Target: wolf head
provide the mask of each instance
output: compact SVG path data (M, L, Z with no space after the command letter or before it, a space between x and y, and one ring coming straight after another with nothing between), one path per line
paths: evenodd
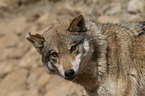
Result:
M42 56L42 60L45 67L48 73L51 73L59 75L69 80L73 80L79 73L82 69L86 64L92 55L93 52L92 43L90 39L86 33L87 29L85 25L85 20L82 15L80 15L69 22L71 23L65 22L59 24L55 24L52 26L42 35L39 34L33 35L30 33L28 33L26 37L28 41L30 41L37 50Z

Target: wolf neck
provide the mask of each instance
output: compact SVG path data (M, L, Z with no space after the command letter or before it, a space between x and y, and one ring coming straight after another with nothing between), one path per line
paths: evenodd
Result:
M103 35L101 30L98 29L96 24L93 22L88 21L87 23L87 25L88 23L87 28L90 28L87 31L87 35L89 36L93 44L94 50L95 50L91 58L88 62L88 63L82 71L78 76L74 82L78 83L83 86L84 86L85 89L91 91L96 91L99 86L98 84L100 80L103 75L107 70L107 63L106 65L107 59L106 61L107 48L108 44L106 40L106 36Z

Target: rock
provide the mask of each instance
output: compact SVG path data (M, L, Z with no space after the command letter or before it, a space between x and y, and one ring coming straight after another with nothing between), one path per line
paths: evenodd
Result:
M24 90L20 89L16 90L10 93L9 93L6 95L4 96L41 96L38 89L37 88L33 88L29 90L22 89Z
M13 9L18 7L19 5L19 1L21 0L15 0L11 1L7 0L1 0L4 2L5 6L4 7L8 9L9 10L13 10ZM12 5L14 6L11 6ZM2 6L2 7L3 7L4 6Z
M27 29L28 26L30 26L30 24L26 22L26 18L24 17L19 17L15 19L10 21L9 26L10 29L11 27L12 32L17 34L18 35L24 34L24 30ZM13 26L18 26L16 28ZM21 21L21 22L20 23L20 21Z
M41 0L12 0L14 1L6 0L1 0L0 3L0 7L5 7L9 9L10 10L14 10L14 9L19 7L23 5L33 4ZM11 6L12 5L14 6Z
M0 47L1 51L0 49L1 56L0 54L0 60L11 59L21 59L24 55L30 48L30 46L26 46L27 43L23 41L24 42L20 41L21 42L14 40L12 42L10 41L9 40L2 42L0 41L1 42L0 45L3 45L1 46ZM9 44L5 44L6 41L7 43ZM12 43L9 43L7 42L11 42ZM5 40L4 38L3 40ZM9 48L6 48L7 47Z
M5 0L0 0L0 8L3 7L7 6L6 5L6 4Z
M24 93L23 94L22 96L43 96L41 95L40 94L39 89L34 87ZM14 96L18 96L20 95L16 95Z
M17 35L11 33L7 34L7 35L0 38L0 46L5 47L15 47L16 45L19 41L19 37Z
M37 14L39 13L35 13L35 14L30 15L32 16L27 17L27 22L33 22L37 21L40 17L40 14L42 13Z
M23 68L28 68L29 69L34 68L34 69L38 67L38 66L42 66L41 57L40 59L40 54L37 52L36 51L34 48L31 48L30 51L27 52L21 60L19 66Z
M16 70L6 76L0 83L0 96L6 96L6 94L8 94L16 90L23 89L25 86L25 81L28 73L27 70L23 69L19 69L17 70Z
M10 93L6 93L8 94L4 96L25 96L23 95L25 92L25 90L20 90L18 89Z
M2 49L1 51L0 49L0 51L1 55L0 56L0 60L5 60L9 59L9 56L13 56L12 57L14 56L14 49L16 48L8 48L2 47L2 48L0 47L1 50ZM11 54L10 55L10 53L11 53Z
M69 14L71 16L75 16L81 13L81 10L73 10L70 8L62 8L58 10L57 13L59 15Z
M5 47L0 46L0 54L1 52L0 58L0 62L2 60L6 60L7 55L6 54L8 53L5 53L6 49L5 51Z
M26 46L27 42L23 41L24 42L19 42L18 46L15 48L11 48L11 50L8 54L7 58L12 59L21 59L24 55L30 48L30 46Z
M106 7L105 14L109 15L113 15L117 14L121 12L121 7L122 7L120 2L116 3L114 3L110 4L110 7L109 5L107 9Z
M18 64L18 61L14 60L6 60L8 61L3 62L5 61L2 62L1 60L0 69L0 77L2 77L8 74L17 68Z
M41 30L39 30L40 35L41 34L47 30L49 30L47 29L51 26L50 25L58 22L56 18L55 19L55 15L51 14L43 14L37 21L37 23L42 24L41 26ZM34 32L36 31L31 31ZM48 21L49 21L49 22L48 23ZM38 32L38 31L37 30L37 32Z
M30 24L26 22L26 18L21 16L16 18L15 18L11 20L6 20L6 21L1 23L0 26L0 34L4 36L6 36L10 35L11 37L11 34L19 36L23 34L25 34L25 30L30 26Z
M128 12L135 14L139 12L143 12L144 11L145 1L143 0L130 0L128 4L128 9L127 7Z
M47 85L47 84L51 77L51 75L50 75L45 72L46 73L43 73L40 77L37 82L37 86L40 88Z
M40 78L40 76L42 76L45 72L44 68L34 68L36 69L31 69L30 75L29 76L27 80L26 81L27 84L29 85L28 88L32 88L36 87L40 88L36 85L39 83L37 83ZM46 78L47 78L47 77L46 76Z
M38 2L42 0L20 0L22 4L26 5L29 4L33 4Z
M57 2L62 0L47 0L50 2Z
M99 22L104 23L115 23L113 24L118 23L120 22L120 19L115 17L107 16L100 16L98 19Z

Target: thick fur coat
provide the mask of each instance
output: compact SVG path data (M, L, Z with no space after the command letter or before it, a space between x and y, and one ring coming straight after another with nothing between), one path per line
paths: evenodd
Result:
M84 17L81 15L72 20L71 22L64 22L57 24L52 25L43 35L35 34L37 35L32 35L31 33L27 34L26 38L31 42L38 52L42 54L42 60L45 67L48 73L56 74L81 85L84 87L89 96L145 96L145 22L136 22L116 24L108 24L110 23L103 24L89 20L85 21ZM78 43L79 45L72 46L72 42ZM69 69L69 74L66 74L66 70L68 72ZM73 72L70 72L70 69L73 69ZM80 54L82 55L77 55Z

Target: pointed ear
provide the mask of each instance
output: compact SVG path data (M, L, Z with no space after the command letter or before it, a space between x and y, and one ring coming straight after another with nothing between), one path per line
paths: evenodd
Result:
M44 46L44 41L45 41L43 37L39 34L33 35L29 32L26 36L26 38L29 42L33 44L33 45L41 55L42 51L42 50Z
M79 15L79 16L73 19L70 23L69 28L68 26L68 31L73 32L83 32L87 31L87 29L85 25L85 20L83 16L81 15Z

